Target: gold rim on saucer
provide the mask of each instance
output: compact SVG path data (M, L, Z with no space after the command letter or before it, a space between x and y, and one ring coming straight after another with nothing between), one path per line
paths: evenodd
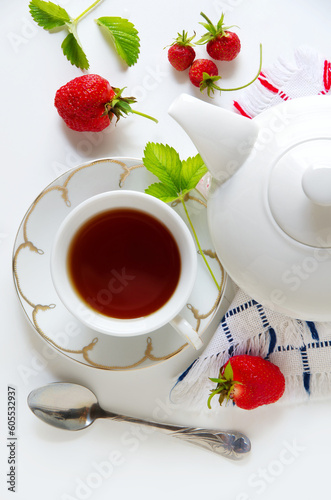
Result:
M17 293L25 314L35 330L46 342L58 351L73 360L92 367L107 370L128 370L150 366L174 357L187 347L169 324L154 332L130 339L114 337L96 332L84 326L67 311L56 294L51 278L49 267L51 246L57 229L62 221L73 208L86 199L100 193L117 189L129 189L143 192L156 178L146 170L140 160L132 158L103 158L83 164L62 174L43 190L29 208L24 217L18 230L13 251L13 274ZM188 303L182 312L185 317L202 337L220 307L226 283L226 275L213 249L207 226L206 204L202 194L187 194L187 204L204 253L221 287L217 289L201 258L200 257L196 282ZM181 205L175 202L171 205L186 221Z

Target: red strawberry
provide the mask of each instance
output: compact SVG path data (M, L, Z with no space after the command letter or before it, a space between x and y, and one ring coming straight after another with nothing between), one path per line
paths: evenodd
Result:
M195 34L190 38L188 38L187 32L183 31L181 36L178 32L178 36L170 47L168 51L168 59L170 63L175 69L179 71L183 71L189 68L193 62L195 58L195 52L192 46L191 42L195 35Z
M224 61L232 61L240 53L241 45L238 35L228 30L233 26L225 27L223 22L224 18L224 13L221 17L216 26L212 24L208 17L204 13L200 13L208 23L199 23L207 29L207 32L196 44L207 44L206 49L209 55L214 59Z
M210 92L214 93L214 89L221 90L214 82L220 79L220 76L218 76L218 69L214 62L208 59L196 59L193 63L189 71L189 78L193 85L200 88L200 92L207 88L207 92L210 97Z
M219 394L219 401L221 405L224 400L232 399L237 406L243 409L253 409L263 405L274 403L283 395L285 388L285 379L279 368L270 362L258 356L242 355L232 357L221 369L219 377L209 379L217 383L216 389L212 391L208 401L208 407L210 408L210 401L215 394Z
M136 101L134 97L122 97L122 89L111 87L108 81L98 75L90 74L73 79L59 89L56 93L54 104L59 114L63 119L68 127L76 131L86 131L99 132L106 128L110 123L115 114L117 122L121 116L131 112L153 120L158 121L153 118L137 111L132 110L130 105Z

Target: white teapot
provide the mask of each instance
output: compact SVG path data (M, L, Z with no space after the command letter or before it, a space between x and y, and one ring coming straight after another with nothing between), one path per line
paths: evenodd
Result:
M234 282L255 300L272 309L298 319L314 321L331 321L331 97L322 95L289 100L265 111L251 120L240 115L182 93L171 105L168 112L183 128L193 141L212 176L213 180L208 201L208 217L209 227L217 254L225 269Z

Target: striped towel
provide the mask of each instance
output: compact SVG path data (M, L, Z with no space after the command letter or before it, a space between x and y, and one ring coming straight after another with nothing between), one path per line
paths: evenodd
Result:
M262 356L277 365L285 376L286 382L285 392L280 402L295 402L327 397L331 396L331 323L317 323L292 319L262 306L238 288L233 301L204 352L179 376L171 392L171 401L195 408L206 408L206 403L210 390L216 386L208 377L217 377L221 366L232 356L238 354L248 354ZM293 62L278 60L271 68L260 73L258 80L245 91L240 99L233 103L236 111L247 117L252 118L264 110L285 100L304 96L329 93L331 83L331 63L313 50L309 48L300 48L295 53ZM217 406L217 398L213 398L212 405Z

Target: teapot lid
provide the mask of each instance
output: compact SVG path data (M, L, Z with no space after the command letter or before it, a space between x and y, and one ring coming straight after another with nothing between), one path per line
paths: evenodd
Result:
M288 235L295 240L303 244L318 248L326 248L331 247L331 236L330 232L331 220L331 138L322 138L303 141L289 148L278 158L271 172L268 189L268 199L271 212L279 227Z

